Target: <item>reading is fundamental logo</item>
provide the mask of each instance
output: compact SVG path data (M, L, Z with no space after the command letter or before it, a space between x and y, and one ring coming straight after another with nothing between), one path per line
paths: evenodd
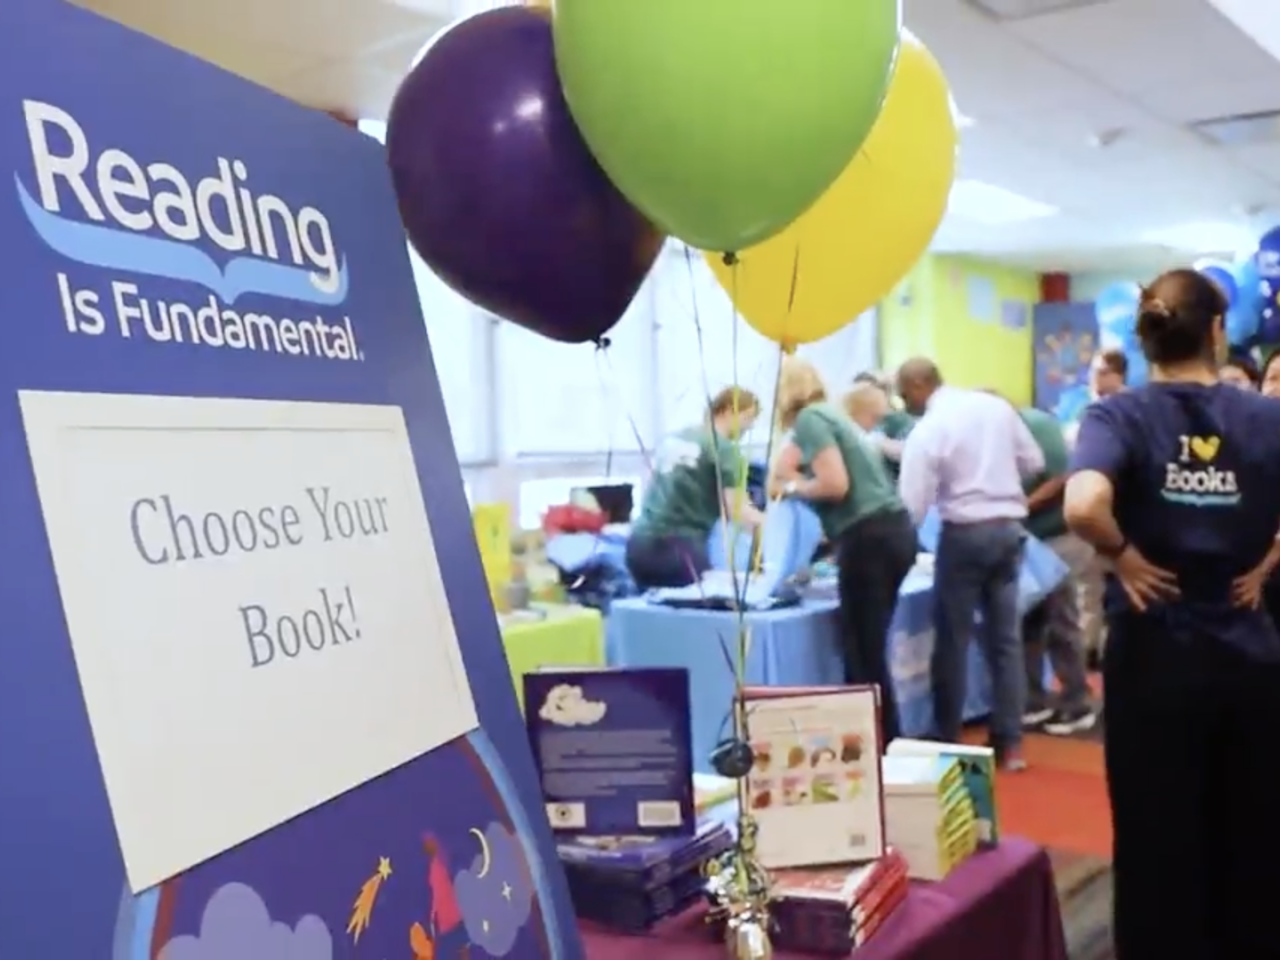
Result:
M66 326L70 333L100 335L114 329L122 337L347 360L361 358L349 317L327 320L321 316L296 319L230 309L244 297L268 297L308 305L309 311L339 307L347 300L349 283L346 260L338 254L329 220L316 206L293 207L274 194L254 192L246 162L218 156L210 165L214 172L194 181L175 165L161 160L144 163L120 148L93 151L84 128L69 112L48 103L28 99L22 103L34 174L33 190L15 173L18 198L28 221L44 244L67 260L87 268L177 281L203 289L208 297L200 303L150 297L132 281L110 278L106 290L79 286L66 272L57 275Z
M1221 438L1215 435L1203 436L1179 436L1179 454L1177 460L1166 464L1162 496L1165 500L1197 507L1223 507L1237 505L1241 496L1235 472L1229 469L1221 469L1216 463L1222 448Z

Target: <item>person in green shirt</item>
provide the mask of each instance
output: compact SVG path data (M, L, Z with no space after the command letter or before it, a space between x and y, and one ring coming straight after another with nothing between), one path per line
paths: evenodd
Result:
M1067 529L1063 514L1063 495L1068 469L1069 454L1062 423L1055 416L1035 408L1024 408L1018 412L1044 455L1044 472L1025 481L1028 515L1025 524L1027 531L1050 547L1069 569L1066 579L1023 621L1028 683L1027 709L1022 720L1025 726L1057 735L1067 735L1092 728L1096 722L1088 687L1079 595L1080 584L1093 560L1093 551ZM1055 706L1043 683L1043 665L1046 654L1061 689Z
M756 528L763 517L748 501L742 486L746 466L736 440L752 427L760 412L759 398L747 390L730 386L711 399L707 424L682 430L662 440L655 451L653 470L626 548L626 565L639 589L685 586L696 582L709 567L708 540L715 523L724 516L734 519L750 530Z
M903 410L891 409L881 421L880 428L887 438L900 442L905 441L918 422L918 418Z
M838 405L828 402L826 390L816 369L807 361L791 355L784 360L778 385L777 426L790 433L772 466L770 484L772 494L795 496L809 503L820 518L826 538L836 547L842 647L846 683L876 683L881 689L882 725L886 744L900 733L888 652L891 626L901 585L913 566L917 552L917 534L876 444Z

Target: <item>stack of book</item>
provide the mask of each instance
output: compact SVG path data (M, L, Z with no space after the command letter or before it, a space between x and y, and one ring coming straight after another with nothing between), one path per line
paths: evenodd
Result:
M900 853L890 847L883 857L864 865L807 869L790 869L772 872L774 900L769 912L774 923L773 944L781 950L842 957L859 948L906 899L909 886L907 863Z
M904 738L897 738L888 745L887 753L892 756L950 757L956 760L961 767L966 787L974 806L977 819L979 845L992 846L999 842L999 824L996 797L995 757L992 747L963 744L954 744Z
M962 767L955 758L943 756L906 756L887 754L882 761L886 822L888 842L906 858L911 878L940 881L976 850L978 841L977 818L974 805L966 786Z
M560 841L557 850L567 876L576 916L623 932L642 933L702 900L704 883L703 867L710 860L726 852L735 841L732 832L725 824L709 820L702 823L694 836L661 838L637 836L617 837L581 837Z

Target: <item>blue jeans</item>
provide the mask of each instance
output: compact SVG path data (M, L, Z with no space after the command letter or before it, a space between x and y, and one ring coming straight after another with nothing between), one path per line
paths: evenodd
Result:
M935 558L934 613L936 638L930 667L937 738L953 743L960 738L966 690L969 639L976 632L991 673L993 690L990 724L991 743L1000 751L1019 746L1022 734L1021 720L1026 700L1026 682L1018 607L1018 580L1025 533L1019 521L999 520L968 524L943 523Z

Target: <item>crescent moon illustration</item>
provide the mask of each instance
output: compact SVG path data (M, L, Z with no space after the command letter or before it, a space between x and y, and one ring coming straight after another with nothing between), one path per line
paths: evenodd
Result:
M480 846L482 854L482 865L476 879L482 879L488 874L491 864L491 859L490 850L484 834L478 828L470 828L469 832L475 836Z

